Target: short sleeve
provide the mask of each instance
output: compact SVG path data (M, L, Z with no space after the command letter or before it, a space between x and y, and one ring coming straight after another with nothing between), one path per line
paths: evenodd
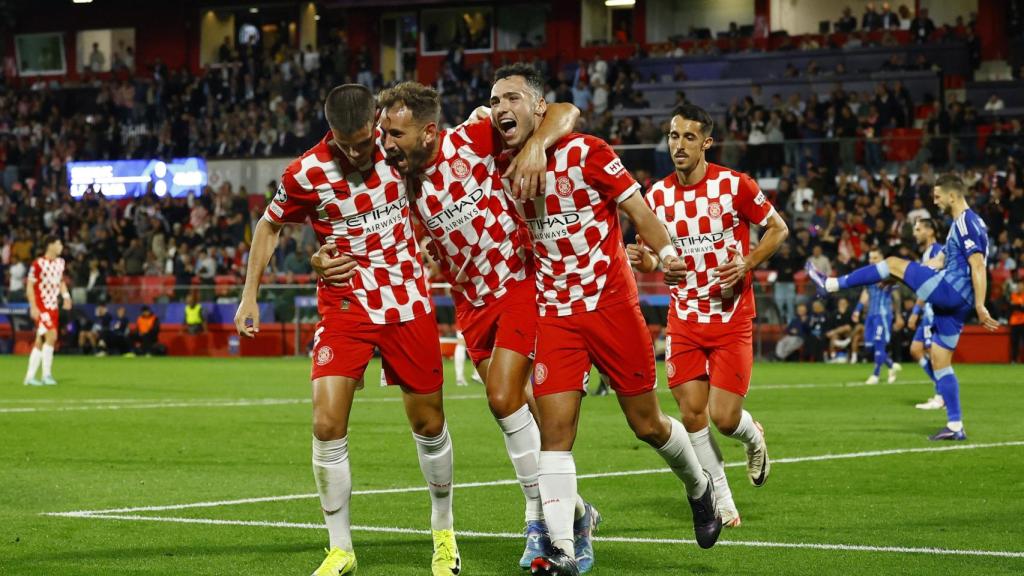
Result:
M265 211L264 217L276 223L303 223L309 218L315 215L315 209L319 202L318 196L312 191L303 188L296 180L290 169L286 171L282 176L277 192Z
M38 282L41 272L38 259L35 259L32 263L28 271L27 280L31 281L34 283Z
M473 153L482 158L496 155L502 148L498 133L493 127L490 117L484 119L469 121L460 126L458 130L463 132L469 146Z
M980 253L987 256L987 245L988 243L987 234L979 218L975 215L973 218L963 217L963 227L959 230L965 257L968 257L975 253Z
M735 209L748 221L761 226L766 225L769 218L776 211L756 182L746 174L742 173L735 201Z
M616 203L621 203L640 190L639 185L623 164L621 160L606 142L596 139L588 139L591 147L583 163L583 172L584 180L598 192L601 197L614 199Z

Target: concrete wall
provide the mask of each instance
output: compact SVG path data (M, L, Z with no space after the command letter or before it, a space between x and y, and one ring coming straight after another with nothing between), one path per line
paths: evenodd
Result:
M713 37L717 32L728 30L730 22L735 22L740 26L754 24L755 12L754 0L647 0L646 5L647 42L662 42L674 35L687 33L691 26L699 28L710 28Z

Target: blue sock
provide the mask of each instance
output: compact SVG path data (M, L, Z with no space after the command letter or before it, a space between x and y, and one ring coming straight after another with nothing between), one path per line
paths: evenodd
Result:
M926 355L919 360L919 364L924 371L928 376L935 384L936 393L938 393L938 383L934 372L931 365L930 360Z
M865 266L857 269L848 274L838 278L839 288L844 289L875 284L891 275L887 264L884 260L876 264Z
M873 374L877 377L880 373L881 367L884 364L891 367L891 363L888 359L887 353L884 345L880 346L876 342L874 360L875 358L875 366Z
M957 422L962 420L961 413L959 393L959 384L952 367L948 367L935 371L935 375L938 379L937 386L937 390L943 398L945 402L947 414L947 418L949 422Z

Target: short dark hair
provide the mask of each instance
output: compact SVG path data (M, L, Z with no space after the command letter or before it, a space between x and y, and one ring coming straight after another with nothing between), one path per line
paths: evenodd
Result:
M937 180L935 186L947 191L952 191L961 196L965 196L967 187L962 178L956 174L949 173L941 175Z
M673 117L679 116L687 120L695 121L701 124L701 133L708 137L712 132L714 127L714 123L709 113L699 106L688 103L677 105L673 111Z
M432 122L436 123L440 122L440 98L436 90L420 83L407 81L398 84L391 88L383 90L379 95L378 102L382 109L386 109L396 104L401 103L412 112L413 118L418 122L425 124Z
M345 84L333 88L327 96L325 104L325 115L330 128L346 135L355 133L373 122L375 115L375 103L373 94L368 87L358 84Z
M926 227L934 232L938 232L937 231L936 225L934 220L930 218L921 218L916 222Z
M519 76L523 77L527 85L535 92L539 99L543 97L545 92L545 82L543 77L539 70L530 64L522 62L512 63L499 68L495 71L494 78L494 82L514 76Z
M57 235L51 234L47 234L42 239L42 247L44 251L52 244L56 242L62 240Z

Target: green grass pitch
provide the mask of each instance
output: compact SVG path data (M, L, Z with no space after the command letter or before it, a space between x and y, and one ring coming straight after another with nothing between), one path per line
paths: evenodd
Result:
M597 542L595 575L672 574L770 575L787 574L1024 574L1024 368L1004 366L959 366L968 443L932 443L925 438L943 424L944 414L913 409L932 392L916 365L906 366L897 385L851 386L867 377L868 366L757 364L747 407L765 426L774 468L766 487L754 490L746 480L741 446L729 439L720 439L743 526L725 531L717 547L706 551L687 541L692 539L691 517L678 481L666 471L618 475L607 474L665 468L658 455L632 437L613 397L585 399L575 454L580 475L579 491L598 506L605 518ZM326 539L310 469L309 360L300 359L100 358L56 357L57 387L22 387L26 357L0 357L0 575L217 574L308 574L320 562ZM378 388L376 362L353 410L350 443L355 489L351 510L361 575L425 575L429 570L429 506L397 390ZM482 386L448 386L446 409L455 448L456 482L484 484L455 489L456 529L465 533L459 539L466 575L522 574L515 563L522 550L522 500L497 427L489 414ZM664 383L659 390L666 412L679 416Z

